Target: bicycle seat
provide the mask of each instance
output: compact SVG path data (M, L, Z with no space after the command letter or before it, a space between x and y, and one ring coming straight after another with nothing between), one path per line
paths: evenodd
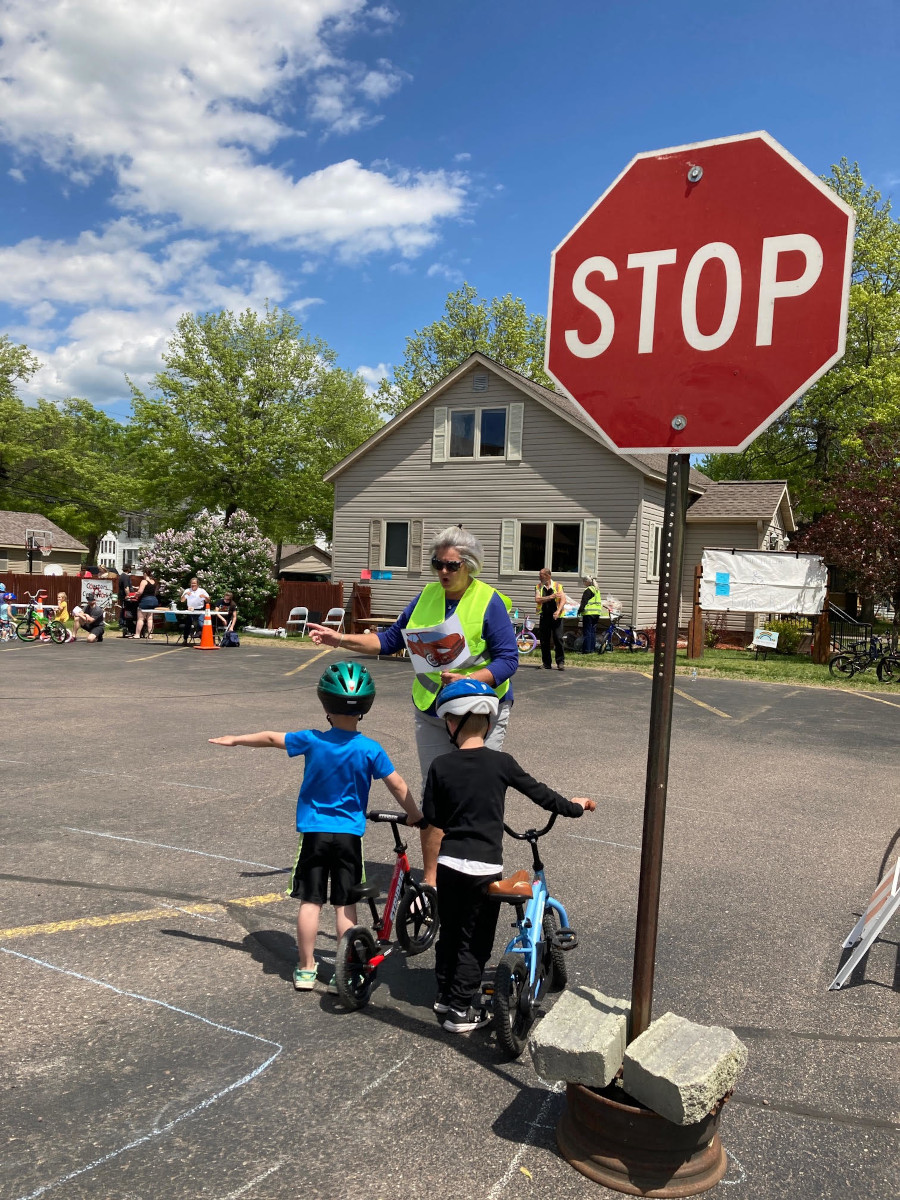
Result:
M372 900L376 899L379 893L378 887L373 884L359 884L350 888L349 893L349 903L355 903L358 901Z
M517 903L533 898L533 889L529 874L525 869L518 871L506 879L497 880L487 885L486 894L491 898L503 901Z

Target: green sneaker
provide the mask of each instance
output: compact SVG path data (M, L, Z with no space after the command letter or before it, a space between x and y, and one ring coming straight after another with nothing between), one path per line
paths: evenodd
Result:
M302 969L298 966L293 973L293 982L296 990L312 990L315 986L317 979L317 968Z
M338 995L339 993L336 981L336 975L333 973L327 985L327 993L334 995Z

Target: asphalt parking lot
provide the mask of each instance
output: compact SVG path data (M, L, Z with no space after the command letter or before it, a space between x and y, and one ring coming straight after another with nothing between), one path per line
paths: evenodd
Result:
M4 1198L281 1200L298 1195L329 1200L604 1198L616 1195L581 1177L558 1156L553 1135L564 1097L537 1077L529 1060L502 1062L489 1032L458 1038L440 1031L430 1010L432 955L388 960L369 1008L345 1014L328 994L293 991L295 904L281 895L293 852L298 766L276 751L225 750L207 743L216 734L319 725L315 681L328 659L319 652L247 641L231 654L109 638L101 645L0 647L0 766L3 778L0 945L4 1151L0 1187ZM722 1123L730 1170L711 1195L756 1200L894 1197L900 1168L898 916L842 991L827 991L842 959L841 945L898 845L900 696L678 678L654 1009L736 1028L751 1058ZM650 679L611 671L544 672L529 663L519 672L507 750L558 791L595 797L597 813L558 825L542 845L549 879L582 937L569 959L570 978L621 997L629 995L641 832ZM398 770L417 785L407 663L370 661L379 696L362 729L383 743ZM386 885L392 862L390 829L377 826L365 839L370 879ZM513 795L509 823L523 827L538 810ZM319 938L323 960L335 951L328 919ZM509 845L507 866L526 866L526 851ZM372 800L384 807L388 793L377 785Z

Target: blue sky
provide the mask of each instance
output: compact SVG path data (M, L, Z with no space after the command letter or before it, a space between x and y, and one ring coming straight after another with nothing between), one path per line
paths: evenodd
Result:
M764 128L819 174L842 156L858 160L866 180L895 198L900 188L900 135L896 82L900 60L900 9L894 0L745 0L737 5L705 0L421 1L289 0L5 0L0 17L0 294L0 331L31 346L45 365L22 395L83 396L124 418L129 410L125 373L146 386L179 313L277 303L292 310L309 333L329 341L345 366L373 381L402 357L405 337L440 316L447 292L466 279L485 297L511 292L544 313L551 250L636 153Z

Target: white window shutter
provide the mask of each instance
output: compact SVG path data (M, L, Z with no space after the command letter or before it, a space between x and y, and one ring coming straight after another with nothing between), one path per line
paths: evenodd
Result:
M408 570L414 574L422 571L422 557L424 522L420 519L415 519L410 521L409 563Z
M448 423L448 410L446 406L437 406L433 411L434 418L432 456L432 462L443 462L447 461Z
M507 461L521 461L522 455L522 446L524 403L519 402L509 404L506 455Z
M370 521L369 549L369 569L380 569L382 564L383 524L380 519Z
M596 578L599 570L599 521L595 519L587 519L583 521L582 542L582 557L581 572L583 576L590 576Z
M515 574L515 566L516 520L502 520L501 525L501 536L499 566L499 573L502 576Z

